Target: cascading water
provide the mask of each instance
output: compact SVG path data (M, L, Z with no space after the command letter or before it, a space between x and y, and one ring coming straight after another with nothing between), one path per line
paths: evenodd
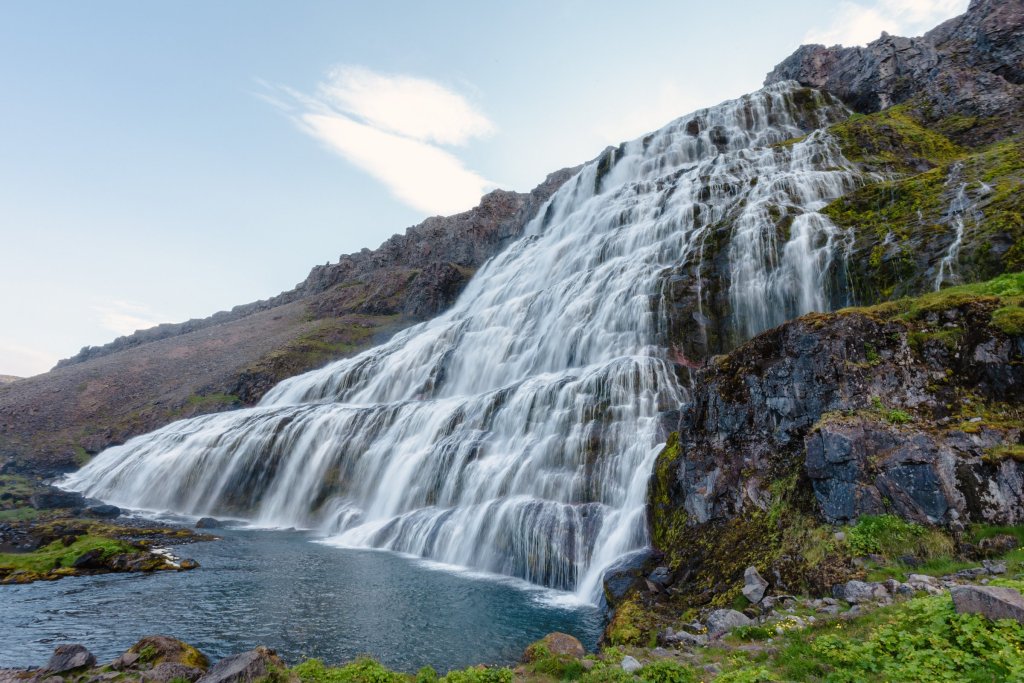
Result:
M943 257L940 261L934 287L936 291L940 290L943 284L948 281L956 281L955 268L964 236L965 224L965 215L972 205L966 193L967 182L960 182L948 209L946 219L952 223L954 230L954 238ZM951 167L947 186L951 184L962 175L962 164L958 162Z
M587 165L558 191L518 241L480 270L450 312L401 333L383 346L278 384L256 408L184 420L105 451L63 485L127 507L247 518L262 525L317 527L341 544L389 549L519 577L597 599L602 569L617 557L646 543L644 509L647 480L664 435L659 417L686 397L665 354L666 312L657 294L670 267L702 246L709 229L727 219L735 222L728 254L736 322L748 336L801 312L824 307L823 279L835 255L836 228L816 210L857 183L857 175L830 137L820 130L794 142L806 127L823 127L849 114L837 101L787 82L682 118ZM779 234L780 215L786 217L789 235Z

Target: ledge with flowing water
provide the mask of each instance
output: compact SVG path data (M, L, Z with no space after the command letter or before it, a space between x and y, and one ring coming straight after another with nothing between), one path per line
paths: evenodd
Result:
M482 268L450 311L370 351L280 383L256 408L180 421L102 453L63 485L127 507L243 517L261 525L316 527L339 544L390 549L522 578L596 599L602 569L620 554L647 544L644 509L647 480L664 435L660 416L677 407L687 394L665 356L668 313L661 294L668 270L703 250L712 228L729 220L729 290L736 329L746 337L802 312L826 307L825 275L842 257L834 225L818 210L857 184L858 174L828 134L819 129L846 117L846 108L825 95L784 83L678 120L651 135L625 144L585 167L556 193L520 239ZM779 237L773 206L793 217L790 235Z

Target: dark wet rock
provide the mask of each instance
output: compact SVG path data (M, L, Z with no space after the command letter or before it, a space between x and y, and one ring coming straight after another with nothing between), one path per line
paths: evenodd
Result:
M957 126L952 132L969 142L979 143L1020 130L1022 118L1020 103L1024 97L1024 41L1020 40L1024 19L1024 4L1019 0L973 0L966 13L944 23L919 38L905 38L886 34L864 47L804 45L775 68L766 79L766 84L789 80L834 93L858 112L872 112L912 100L931 121L940 122L953 118L973 122L971 126Z
M711 612L707 617L706 621L709 636L715 638L725 634L737 627L751 625L754 621L742 613L731 609L719 609Z
M764 596L769 584L760 574L755 567L751 566L745 570L744 577L744 586L742 590L744 596L752 603L756 604L760 602Z
M44 668L39 672L44 675L64 673L96 666L96 657L80 644L64 644L56 647L53 654Z
M226 658L216 663L198 680L202 683L250 683L266 676L273 670L283 670L285 666L283 661L278 657L275 651L261 646L250 651Z
M84 507L85 501L81 493L65 491L52 487L48 487L44 490L33 494L30 498L30 504L34 509L43 510L69 508L75 509Z
M664 588L671 584L672 578L672 574L669 568L664 566L660 566L655 568L647 577L648 581L660 587Z
M643 549L625 555L610 566L605 572L603 577L604 595L609 606L613 607L623 600L630 592L644 585L644 581L652 565L660 559L662 555L651 549Z
M87 551L74 560L72 567L79 570L95 570L105 568L106 564L104 560L104 550L99 548Z
M1011 588L983 586L955 586L950 590L956 611L960 613L979 613L993 620L1000 619L1013 619L1024 624L1024 598L1019 591Z
M522 661L529 663L541 657L542 653L575 659L579 659L585 656L586 650L580 641L573 636L559 632L554 632L548 634L525 649Z
M119 517L122 512L120 508L116 506L107 504L89 506L85 510L85 514L94 517L104 519L113 519Z
M198 520L195 525L195 528L202 529L215 529L222 528L225 524L221 521L211 517L203 517Z

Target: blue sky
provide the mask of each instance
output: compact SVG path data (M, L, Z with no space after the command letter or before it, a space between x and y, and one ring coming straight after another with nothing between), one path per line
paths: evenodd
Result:
M606 2L333 2L181 1L164 3L9 0L0 4L0 260L0 374L35 375L77 350L159 322L184 320L275 294L302 280L311 266L380 242L429 215L468 209L488 187L529 190L553 170L592 158L605 146L636 137L694 109L759 88L767 71L804 41L859 44L887 31L911 36L966 9L967 0L793 0L766 12L763 3L734 1Z

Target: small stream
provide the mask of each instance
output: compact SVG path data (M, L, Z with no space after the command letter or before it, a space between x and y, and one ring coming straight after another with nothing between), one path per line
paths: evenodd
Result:
M441 671L482 663L509 664L518 660L525 645L551 631L574 633L590 650L596 645L603 624L599 608L574 602L571 595L535 587L517 580L461 571L387 552L344 549L313 542L314 538L302 531L216 530L223 540L176 547L176 554L198 560L202 568L184 573L111 574L0 588L0 668L44 665L57 643L81 642L103 662L113 659L144 635L167 634L193 644L214 660L263 644L276 649L289 665L314 656L334 665L367 653L395 669L410 672L429 664Z

